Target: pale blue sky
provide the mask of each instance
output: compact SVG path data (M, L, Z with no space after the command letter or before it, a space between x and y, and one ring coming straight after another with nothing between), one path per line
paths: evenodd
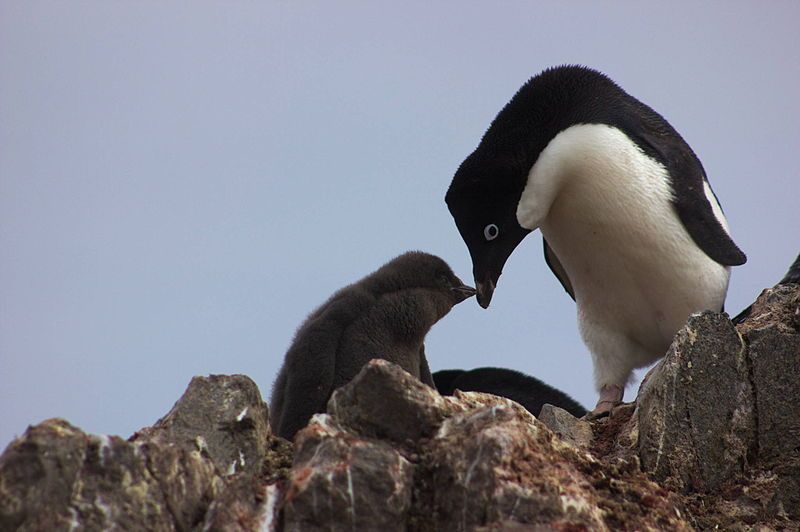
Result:
M88 431L126 436L165 414L195 374L244 373L256 380L265 398L294 332L305 316L332 293L409 248L442 255L465 280L471 278L469 256L442 201L456 166L475 146L493 117L526 79L552 64L581 63L603 71L671 121L699 155L749 263L733 273L727 307L734 313L782 276L800 248L796 152L800 146L800 5L796 2L602 2L216 2L0 2L0 449L32 423L60 415ZM432 369L494 365L524 370L567 392L589 407L595 400L589 356L578 335L573 304L544 264L539 233L530 236L510 259L488 312L469 300L433 328L426 346Z

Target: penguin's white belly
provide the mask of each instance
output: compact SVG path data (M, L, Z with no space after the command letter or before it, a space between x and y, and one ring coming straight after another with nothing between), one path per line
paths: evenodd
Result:
M724 303L730 270L710 259L689 236L671 203L672 193L665 167L645 154L619 130L603 125L580 125L564 131L550 143L531 172L531 179L551 186L552 202L538 226L569 277L575 296L581 333L593 355L599 385L628 377L632 368L644 366L664 355L676 333L691 313L707 309L719 311ZM715 214L721 217L716 201L707 189Z
M541 227L543 234L562 264L572 284L577 304L579 324L585 341L597 356L630 357L631 367L641 367L664 355L678 329L683 326L691 313L702 310L720 311L724 302L729 276L728 270L706 256L687 235L684 239L673 233L658 234L623 225L614 228L601 224L580 224L583 233L575 230L577 226L569 224L562 230L563 220L556 216Z

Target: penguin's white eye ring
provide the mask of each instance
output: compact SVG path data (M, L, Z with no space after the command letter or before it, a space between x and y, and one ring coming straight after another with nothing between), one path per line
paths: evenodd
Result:
M499 230L498 226L492 223L485 226L483 233L486 240L489 241L493 240L499 236Z

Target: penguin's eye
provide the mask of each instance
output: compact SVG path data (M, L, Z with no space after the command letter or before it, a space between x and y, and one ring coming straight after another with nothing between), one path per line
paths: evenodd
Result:
M494 240L499 234L499 228L494 224L489 224L485 226L484 231L485 240L489 241Z

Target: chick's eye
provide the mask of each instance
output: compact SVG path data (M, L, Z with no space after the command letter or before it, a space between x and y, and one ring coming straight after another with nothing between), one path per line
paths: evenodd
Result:
M489 224L485 226L484 231L485 240L489 241L494 240L499 234L499 228L494 224Z

